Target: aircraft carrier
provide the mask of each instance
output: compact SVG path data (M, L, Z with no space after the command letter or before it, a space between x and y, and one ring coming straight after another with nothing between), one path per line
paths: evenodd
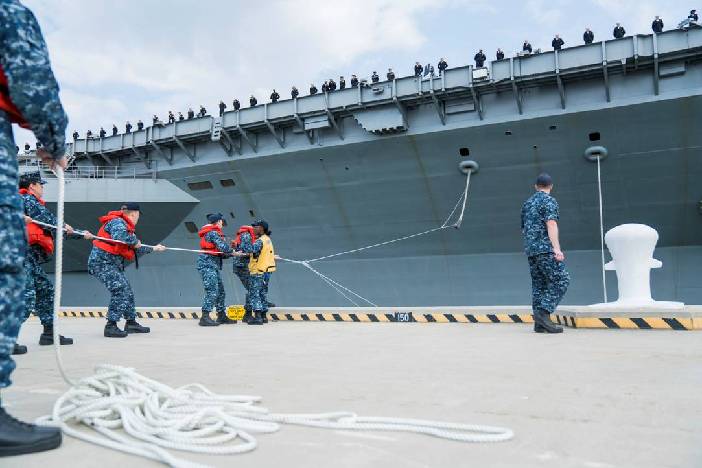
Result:
M645 223L661 234L656 253L664 267L652 273L653 297L701 304L702 221L702 27L626 38L490 62L485 68L454 67L437 76L408 77L289 100L168 124L158 124L133 133L73 142L67 188L67 222L96 232L98 216L127 200L140 202L144 211L137 230L144 242L197 249L197 231L208 213L219 211L226 215L225 233L232 235L239 226L263 217L270 223L277 252L288 258L306 260L438 227L449 214L466 183L460 165L473 160L480 170L472 174L465 219L460 229L447 229L382 247L318 262L315 268L376 303L383 306L513 305L530 303L530 280L521 242L519 216L522 201L530 195L536 174L547 170L555 179L554 193L561 206L561 238L573 280L564 304L602 303L597 167L591 156L601 155L604 230L626 222ZM198 306L203 289L195 267L195 254L169 252L144 256L138 270L128 268L139 306ZM303 266L282 262L271 283L270 300L285 306L326 306L350 304ZM89 243L69 240L65 259L64 304L78 306L108 303L105 289L85 272ZM242 303L243 290L226 262L224 269L229 303ZM613 272L607 273L609 297L616 298L616 279ZM55 202L56 182L50 179L47 200Z

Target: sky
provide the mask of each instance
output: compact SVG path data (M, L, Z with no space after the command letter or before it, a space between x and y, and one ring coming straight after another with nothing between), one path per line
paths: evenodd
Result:
M534 47L549 48L554 34L560 34L568 46L582 43L582 33L587 26L595 32L595 40L611 37L613 25L620 21L629 33L649 33L653 17L660 14L667 28L672 28L694 8L702 11L702 4L677 0L378 0L267 0L261 1L219 0L119 0L27 0L23 1L35 14L43 31L69 119L68 138L75 129L82 135L90 128L95 135L102 125L109 133L113 122L123 131L125 120L150 122L154 113L165 119L169 110L186 112L189 106L196 110L201 104L214 113L221 98L230 106L236 96L245 106L253 93L262 104L275 88L284 99L295 84L304 95L313 81L319 87L325 79L354 74L367 78L375 69L382 77L391 66L398 76L411 74L415 61L435 63L444 56L450 67L468 64L480 47L491 60L498 46L509 56L521 49L522 42L528 38ZM29 132L16 130L17 145L35 141Z

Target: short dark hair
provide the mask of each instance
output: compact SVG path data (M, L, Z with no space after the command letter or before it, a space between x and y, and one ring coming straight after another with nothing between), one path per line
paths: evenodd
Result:
M553 181L550 175L549 174L544 172L544 173L539 174L536 180L536 184L534 184L538 187L544 187L542 188L550 187L553 185Z

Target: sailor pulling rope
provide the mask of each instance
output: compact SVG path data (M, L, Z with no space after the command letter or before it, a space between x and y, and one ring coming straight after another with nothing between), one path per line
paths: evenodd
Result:
M218 395L199 384L173 388L143 376L132 369L110 365L97 366L95 375L75 381L68 376L62 358L58 339L59 327L54 326L55 354L59 370L63 378L71 388L56 401L51 415L40 418L38 423L59 425L65 434L94 444L159 461L174 468L193 468L202 466L173 456L166 449L208 454L234 454L252 451L257 445L255 434L276 432L284 424L330 429L407 432L428 435L460 442L498 442L513 438L512 430L505 428L413 419L381 417L363 417L346 411L314 414L295 414L273 413L258 405L261 397L242 395ZM59 166L56 170L59 185L57 209L55 282L56 286L53 311L56 325L61 303L64 205L64 186L63 171ZM99 433L94 434L75 428L75 423L81 424Z

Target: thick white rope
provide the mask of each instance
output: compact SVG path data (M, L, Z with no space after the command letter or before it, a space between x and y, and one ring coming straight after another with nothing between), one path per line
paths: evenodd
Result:
M38 423L59 426L65 434L90 443L155 460L175 468L202 468L203 466L171 455L166 449L205 454L231 455L253 451L257 445L255 435L276 432L284 424L330 429L407 432L432 436L460 442L498 442L510 440L514 435L512 429L435 421L385 417L364 417L348 412L337 412L314 414L275 414L256 404L262 399L256 396L215 394L200 384L193 384L175 389L139 374L132 369L110 365L98 365L94 375L75 382L67 376L61 356L58 321L61 301L64 209L64 172L59 166L56 170L58 184L57 223L54 302L53 306L55 354L60 373L71 388L56 401L51 415L39 418ZM296 261L343 290L356 294L311 268L309 263ZM99 434L92 434L76 428L69 423L84 425Z
M608 299L606 283L605 262L604 239L603 207L602 185L601 176L601 169L600 165L601 157L596 157L597 163L597 177L598 183L599 205L600 236L601 244L601 259L602 281L604 301L607 304Z

